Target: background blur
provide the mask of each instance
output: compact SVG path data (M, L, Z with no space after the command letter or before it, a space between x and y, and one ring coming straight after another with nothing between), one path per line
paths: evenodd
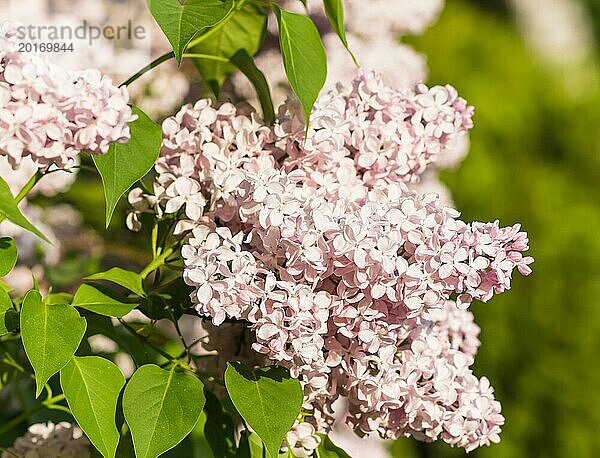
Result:
M458 169L441 174L465 220L489 221L499 217L504 226L520 221L530 236L531 254L535 257L534 272L528 279L516 274L512 291L471 307L482 330L475 371L478 376L486 375L494 386L506 419L500 445L476 450L468 456L477 458L600 457L600 48L600 0L448 0L439 20L422 36L402 39L427 56L430 84L452 84L476 108L475 127L471 132L471 150ZM49 284L66 287L84 274L98 271L100 264L113 265L134 259L144 266L148 252L135 245L142 239L124 229L125 207L123 203L103 245L93 245L88 238L66 238L62 262L44 272ZM97 175L82 171L72 189L58 199L80 211L85 219L79 224L104 236L104 199ZM406 439L392 445L393 457L404 458L454 457L466 455L443 444L422 444ZM187 92L187 81L175 83L176 76L162 78L157 88L143 89L160 93ZM172 113L182 99L159 101L155 110ZM182 448L177 456L207 457L205 448ZM46 200L42 195L35 202L43 206Z
M471 457L515 458L538 457L599 457L600 453L600 208L600 94L598 85L600 48L600 1L574 2L576 14L562 12L564 1L553 0L476 0L468 1L448 0L438 22L422 36L409 41L428 56L431 83L451 82L476 109L470 152L458 170L442 175L466 220L500 219L504 225L519 221L530 234L531 253L535 257L534 272L529 278L515 277L513 291L471 308L481 329L482 345L476 359L475 373L489 377L503 406L506 421L500 445L473 451ZM465 454L440 444L414 447L413 441L400 441L394 448L396 457L451 457Z

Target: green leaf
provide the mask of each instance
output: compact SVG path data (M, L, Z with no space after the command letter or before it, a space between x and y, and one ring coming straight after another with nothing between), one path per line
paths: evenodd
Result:
M303 399L303 392L299 381L290 377L289 372L284 368L275 366L260 368L252 372L247 368L239 363L229 363L225 373L225 382L227 390L233 403L238 411L251 428L258 434L272 458L276 458L285 436L292 427L301 410Z
M269 125L273 123L275 119L275 114L272 100L269 85L265 76L258 68L255 64L254 59L247 53L243 50L239 50L230 60L246 76L253 85L257 93L262 108L264 121Z
M357 61L354 55L350 50L347 39L344 22L344 13L342 0L323 0L326 14L332 27L350 54L355 64L357 64Z
M214 394L205 391L206 398L205 411L207 416L207 420L204 427L204 435L210 446L214 456L221 458L235 458L236 452L235 430L232 418L227 414Z
M126 386L123 397L123 409L125 417L131 431L137 458L155 458L174 447L186 437L196 425L201 414L205 401L202 382L193 376L176 372L174 366L169 372L155 365L146 365L139 368L134 374Z
M83 284L79 288L75 294L72 304L73 306L85 309L101 315L116 317L121 317L129 313L139 305L135 302L131 303L124 302L117 297L115 293L105 289L102 290L91 285Z
M116 411L119 395L125 383L125 379L117 366L109 360L95 356L87 357L74 357L60 372L61 387L68 403L70 409L78 424L92 443L102 454L106 458L114 458L119 441L120 435L115 422Z
M105 155L93 156L93 160L102 178L106 202L106 227L108 227L117 204L119 200L132 185L143 177L150 171L159 155L162 139L161 128L154 122L138 107L133 106L133 113L138 115L138 119L129 124L131 135L129 142L125 143L113 143Z
M145 292L142 285L142 277L138 274L134 272L128 271L118 267L114 267L107 271L91 275L85 278L85 280L103 280L111 282L126 288L139 296L145 296Z
M36 398L40 394L44 386L50 377L62 369L69 361L79 346L86 329L86 320L80 316L76 309L69 305L62 304L56 305L48 305L43 303L40 293L36 291L31 291L24 297L20 315L21 335L26 354L35 372L36 384Z
M202 54L221 57L229 59L239 51L244 50L249 55L254 55L261 47L265 36L267 25L267 16L263 9L255 5L248 3L243 6L229 21L208 39L191 48L192 53ZM205 81L213 92L218 96L221 87L226 77L236 71L236 67L230 63L198 58L192 59Z
M7 183L0 176L0 215L5 217L17 225L36 235L40 238L49 243L51 243L44 234L43 234L35 227L29 221L21 212L13 196Z
M158 24L171 44L178 63L181 62L183 53L192 39L202 31L219 23L232 9L234 4L232 0L187 0L183 4L178 0L147 0L147 5Z
M0 277L3 277L10 273L16 264L18 257L17 247L16 246L14 240L9 237L2 237L0 240Z
M15 309L14 309L12 301L8 293L0 289L0 336L5 335L11 332L17 328L19 324L19 316Z
M303 108L307 126L309 122L312 108L326 80L327 72L327 62L325 53L318 30L310 18L284 10L273 4L273 8L279 24L279 40L286 73L291 86Z
M346 452L334 444L328 436L323 434L319 434L321 441L316 451L316 458L351 458Z

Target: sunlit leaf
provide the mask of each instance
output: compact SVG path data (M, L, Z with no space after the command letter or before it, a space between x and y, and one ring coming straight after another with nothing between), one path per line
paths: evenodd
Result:
M62 304L50 305L44 303L39 292L31 290L24 298L20 314L21 335L25 351L35 373L36 383L36 398L40 394L47 381L68 363L79 346L86 329L86 320L80 316L76 309L69 305Z
M134 446L137 458L155 458L178 444L192 431L198 421L203 409L205 401L202 382L194 376L177 372L173 368L169 371L154 365L145 365L136 371L126 386L123 397L123 412L132 434Z

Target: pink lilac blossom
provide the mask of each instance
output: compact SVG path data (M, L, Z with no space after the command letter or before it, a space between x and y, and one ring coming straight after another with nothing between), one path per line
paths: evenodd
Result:
M292 119L301 115L294 101L280 107L280 123L277 131L288 140L287 151L290 157L289 165L300 167L311 174L327 176L343 171L346 179L350 179L355 169L363 182L369 186L382 179L395 182L416 182L429 164L436 161L443 153L446 147L465 134L472 126L473 109L459 96L454 88L448 85L429 88L422 83L410 89L396 90L384 84L379 75L373 72L361 72L349 87L340 86L318 98L312 115L308 135L304 140L303 121ZM303 143L302 148L294 147Z
M96 68L116 81L123 81L151 61L172 49L144 3L137 0L124 0L101 2L90 0L0 0L0 8L4 17L26 24L75 28L81 25L83 20L100 27L115 26L123 23L123 18L135 18L135 26L145 28L145 39L139 40L122 34L113 40L95 40L91 43L86 39L77 39L75 43L75 52L52 53L52 62L65 68L76 69ZM178 109L191 86L184 73L179 71L175 64L166 63L151 71L151 77L145 76L128 86L131 100L152 118L163 118Z
M12 167L17 168L25 157L30 157L39 169L47 170L53 163L61 169L75 164L77 155L81 152L96 154L106 153L111 143L129 141L128 123L136 118L127 104L129 99L126 88L116 88L109 79L96 70L68 71L54 65L41 56L18 52L17 32L14 24L4 23L0 30L0 154L7 157Z
M339 398L331 407L335 413L335 422L332 429L328 432L328 436L333 443L343 449L349 456L353 457L362 456L365 450L369 450L369 458L392 458L390 447L390 441L382 438L377 435L370 435L361 437L356 434L350 426L344 421L348 414L348 405L347 400L343 398Z
M134 189L128 198L134 206L135 212L128 219L129 228L138 228L140 215L154 207L160 213L173 214L184 208L185 216L178 227L179 231L188 228L187 221L197 221L201 219L205 207L217 205L223 207L221 202L231 200L239 188L244 178L243 166L253 157L261 156L274 165L275 136L270 128L261 124L254 113L242 114L231 104L223 104L217 109L213 108L209 100L201 100L193 106L189 104L184 106L176 115L163 121L163 147L155 168L158 178L154 185L155 196L149 197Z
M185 107L163 123L163 148L156 168L155 197L136 191L129 198L139 206L133 212L151 211L179 217L178 231L189 234L182 248L185 282L195 288L191 298L199 314L210 318L217 327L230 320L246 323L254 333L251 349L288 368L304 385L306 420L319 432L329 431L334 423L333 402L342 397L348 402L346 421L360 437L374 433L385 439L410 435L425 441L440 439L468 450L497 441L504 420L487 379L477 379L470 370L479 343L472 315L466 310L473 300L486 301L510 288L513 270L529 275L528 239L518 224L503 228L498 223L464 223L457 211L442 204L436 195L411 191L405 183L415 183L448 143L471 127L472 110L450 86L396 90L386 87L374 73L360 73L348 89L342 86L318 98L308 131L292 102L281 107L275 127L265 127L253 113L242 113L228 103L214 109L206 99ZM295 446L310 451L299 431Z

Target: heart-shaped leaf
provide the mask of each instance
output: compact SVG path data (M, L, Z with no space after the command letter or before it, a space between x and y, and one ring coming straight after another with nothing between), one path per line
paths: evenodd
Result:
M229 363L225 373L225 384L231 399L237 410L252 429L258 434L272 458L277 458L278 452L287 433L292 427L301 410L303 399L303 392L299 381L290 377L289 371L281 367L276 366L260 368L252 372L247 368L239 363Z
M276 15L279 27L279 41L285 69L289 82L303 109L307 126L309 123L311 110L326 80L327 74L327 62L325 53L318 30L310 18L284 10L273 3L272 8Z
M72 305L81 308L88 310L101 315L116 317L121 317L127 314L137 307L138 303L132 303L124 302L118 298L115 294L107 290L102 291L101 289L83 283L78 289L73 299Z
M137 458L155 458L174 447L180 442L192 431L199 419L205 403L205 399L202 382L194 376L176 372L174 367L169 372L155 365L146 365L139 368L134 374L126 386L123 397L123 412L132 434L134 446Z
M13 269L16 264L18 257L17 247L16 246L14 240L8 237L2 237L0 240L0 277L6 276Z
M19 226L36 235L45 241L51 243L44 234L41 233L22 213L18 207L18 204L14 198L7 183L0 177L0 215L8 219Z
M162 132L160 127L154 122L138 107L133 106L133 113L138 115L138 119L129 124L131 137L128 143L113 143L106 154L98 156L93 156L93 160L102 178L106 202L106 228L110 223L114 211L119 200L129 189L133 184L145 176L153 166L159 154L162 140Z
M114 458L119 441L120 435L115 422L115 417L119 395L125 383L125 379L117 366L109 360L95 356L73 358L60 372L61 386L71 411L77 422L90 440L105 458Z
M70 360L79 346L86 329L86 320L80 316L76 309L69 305L62 304L52 305L44 304L38 291L32 290L24 298L20 314L21 335L25 351L35 373L36 383L36 398L40 394L44 386L50 377L62 369Z
M191 40L202 31L219 23L232 9L234 5L233 0L188 0L183 4L178 0L147 0L147 4L153 16L171 44L178 63L180 63L184 52Z
M145 296L142 284L142 279L140 275L134 272L128 271L118 267L114 267L107 271L98 273L85 277L85 280L105 280L119 285L131 291L139 296Z

